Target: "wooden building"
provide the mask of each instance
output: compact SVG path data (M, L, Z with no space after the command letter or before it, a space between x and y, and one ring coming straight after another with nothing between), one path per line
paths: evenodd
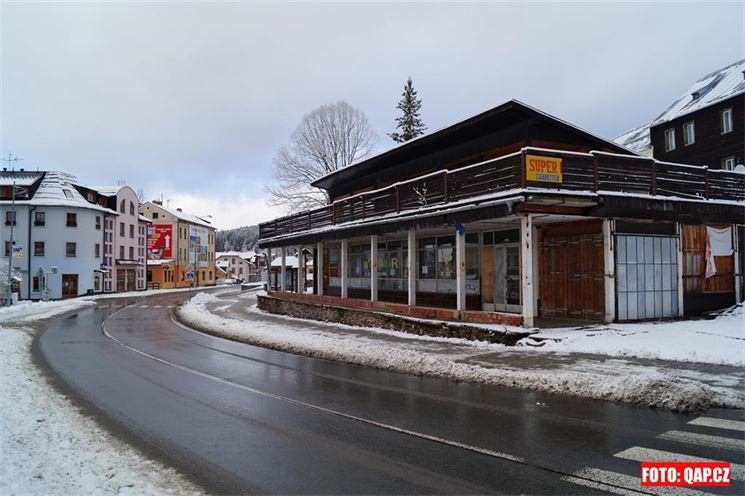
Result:
M260 224L260 247L269 251L270 259L306 249L313 252L313 295L286 295L298 299L425 316L483 322L521 322L530 327L538 317L610 322L679 317L687 310L685 294L693 285L687 276L705 272L706 225L719 228L717 241L730 232L732 254L716 257L717 275L705 279L704 287L725 296L716 300L717 305L731 304L740 296L735 274L739 273L733 226L745 219L745 175L702 167L664 162L644 157L515 100L329 174L312 184L329 192L330 205ZM286 283L270 294L282 298Z

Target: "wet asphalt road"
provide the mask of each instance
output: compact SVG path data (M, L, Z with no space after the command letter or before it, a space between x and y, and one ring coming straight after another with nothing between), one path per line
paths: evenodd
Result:
M684 415L603 402L397 374L279 352L209 336L186 329L170 320L173 307L189 297L189 293L173 293L141 300L104 300L96 307L56 321L35 344L41 358L84 403L130 441L186 472L211 492L278 494L594 494L615 488L616 479L606 477L566 478L587 467L638 477L639 462L612 456L631 447L643 447L743 463L744 454L737 449L687 444L655 437L669 430L742 438L742 433L686 424L699 415ZM743 420L742 411L715 411L706 415ZM745 489L740 481L717 492L721 494L739 494Z

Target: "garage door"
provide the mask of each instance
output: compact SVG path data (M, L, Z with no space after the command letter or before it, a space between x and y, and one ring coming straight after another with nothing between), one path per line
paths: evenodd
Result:
M616 238L617 290L617 312L618 320L637 320L673 317L678 315L678 270L677 261L678 239L671 237L659 236L619 235Z
M604 273L603 242L600 223L590 222L546 226L543 230L540 243L540 252L539 285L541 316L589 320L602 320L604 316Z

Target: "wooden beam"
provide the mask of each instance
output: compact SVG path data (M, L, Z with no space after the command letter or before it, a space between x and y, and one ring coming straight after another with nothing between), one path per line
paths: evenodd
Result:
M408 234L408 306L416 306L416 288L417 258L416 233L414 229L409 229Z
M317 294L322 297L324 293L323 280L324 282L324 245L323 241L317 242L317 257L316 268L318 269L314 271L314 277L316 280Z

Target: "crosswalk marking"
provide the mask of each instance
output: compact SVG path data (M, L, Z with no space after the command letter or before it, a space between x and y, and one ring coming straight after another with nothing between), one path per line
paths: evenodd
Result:
M625 494L623 495L645 493L666 496L702 496L710 493L682 487L642 487L639 476L632 476L624 474L591 467L586 467L572 474L574 476L566 476L561 479L577 484L600 489L617 494ZM603 484L599 487L592 484Z
M705 446L709 447L727 449L739 451L745 450L745 439L737 439L682 431L672 430L656 436L660 439L685 443Z
M732 430L745 431L745 421L734 420L711 417L699 417L687 423L693 425L716 428Z
M727 461L725 460L714 460L706 458L648 448L638 447L633 447L613 455L619 458L641 462L649 461L656 462L671 462L675 461L688 462L701 461L705 462L720 461ZM745 480L745 465L735 463L731 463L731 478L737 480Z

